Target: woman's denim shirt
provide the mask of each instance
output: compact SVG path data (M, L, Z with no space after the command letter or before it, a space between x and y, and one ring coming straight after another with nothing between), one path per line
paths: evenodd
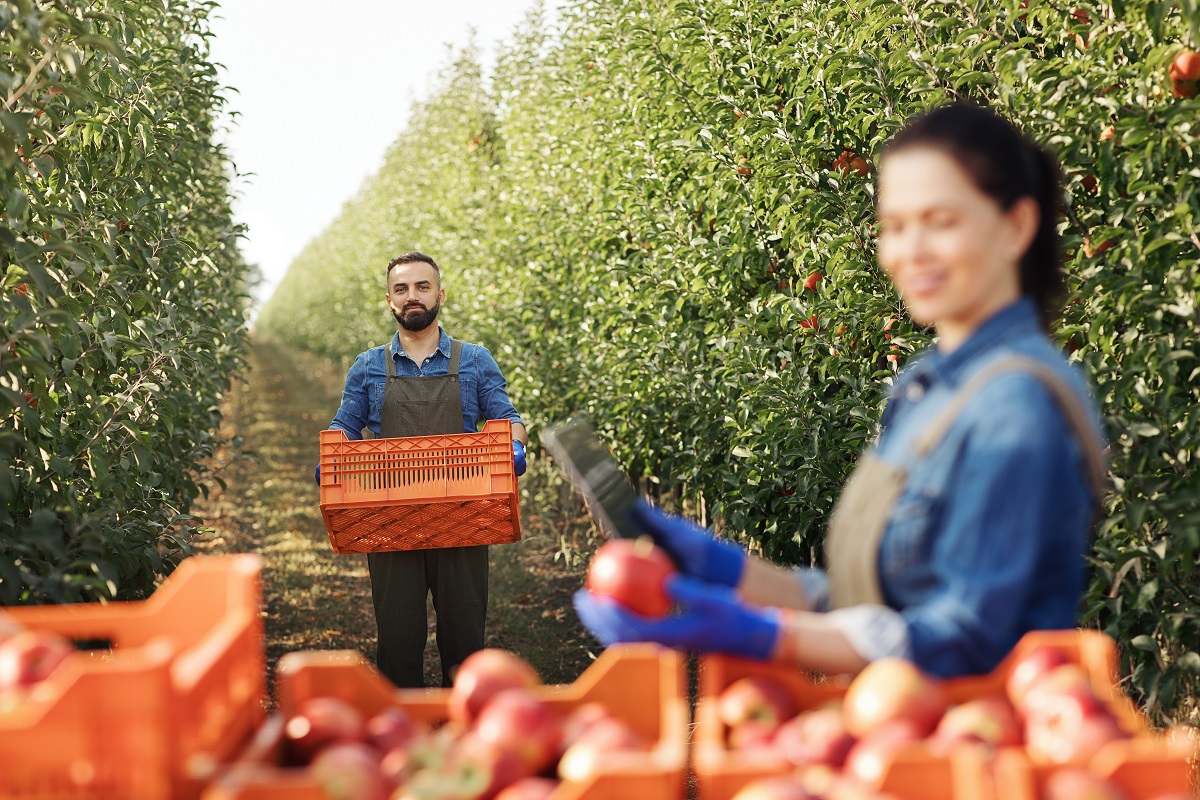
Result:
M991 671L1026 631L1074 627L1077 621L1098 501L1088 483L1082 446L1050 390L1035 376L1019 371L1000 373L966 406L937 447L923 460L912 455L912 440L928 428L971 376L999 357L1015 354L1033 357L1062 375L1079 396L1099 439L1102 428L1084 379L1041 330L1034 302L1024 298L994 315L949 355L930 349L898 375L883 415L874 454L888 463L905 466L909 476L879 545L878 572L886 606L860 606L831 612L854 647L866 658L902 655L933 675L945 677ZM828 577L819 570L801 570L801 577L816 608L828 602Z

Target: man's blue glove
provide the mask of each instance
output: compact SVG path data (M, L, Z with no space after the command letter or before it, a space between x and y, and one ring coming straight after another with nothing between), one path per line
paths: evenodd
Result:
M314 480L319 487L320 483L320 466L319 462L316 466L314 474Z
M527 467L525 446L518 440L512 440L514 468L515 475L519 477L525 474Z
M772 657L783 630L783 614L779 609L754 606L743 602L732 588L711 585L683 575L675 575L666 582L667 593L679 607L677 612L660 617L647 617L628 610L611 599L580 590L574 596L574 605L583 624L605 645L622 642L655 642L666 646L703 653L716 652L758 660L767 660Z
M629 512L635 523L647 532L656 544L666 551L682 572L713 584L735 588L740 581L747 558L745 550L737 544L717 538L704 528L685 518L669 514L643 499L638 499Z

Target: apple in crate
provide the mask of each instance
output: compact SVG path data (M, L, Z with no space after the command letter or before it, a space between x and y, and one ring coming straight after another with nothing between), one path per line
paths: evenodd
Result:
M527 777L519 780L505 788L497 795L495 800L549 800L560 785L560 781L543 777Z
M542 684L540 676L530 664L515 654L501 649L487 648L475 652L468 656L458 668L448 700L447 712L449 719L462 727L469 726L487 702L495 695L507 689L531 689Z
M824 800L822 796L811 792L795 778L782 776L774 776L755 779L746 784L733 796L733 800Z
M284 724L284 737L286 748L293 763L303 765L310 763L319 750L334 743L347 742L364 742L367 737L365 721L360 711L348 702L332 697L313 697L299 704Z
M1005 680L1005 690L1008 698L1015 707L1021 707L1028 690L1043 677L1053 670L1062 665L1071 663L1070 657L1062 650L1051 645L1038 645L1028 650L1014 661Z
M524 689L508 689L497 694L483 707L476 718L472 733L479 738L496 746L513 750L530 776L539 773L552 764L559 751L562 734L563 720L551 707Z
M563 753L557 765L558 777L568 781L581 782L591 777L604 765L611 755L619 753L647 752L650 748L646 740L616 715L595 721Z
M1063 768L1052 771L1045 779L1041 796L1042 800L1129 800L1128 796L1114 783L1091 772L1084 768Z
M840 706L827 706L802 712L781 725L774 738L774 747L791 763L797 765L819 764L839 768L844 764L846 757L856 740L846 728Z
M1037 706L1028 709L1025 725L1025 742L1032 758L1044 762L1060 764L1086 762L1109 742L1128 738L1105 706L1093 694L1075 691L1044 695Z
M796 705L788 689L780 683L762 676L748 676L736 680L720 692L716 700L716 710L718 718L728 728L731 746L740 738L754 739L753 735L745 737L738 733L739 728L749 725L752 731L756 726L772 736L782 723L796 714Z
M844 769L847 774L857 780L872 785L878 785L897 753L922 739L921 731L908 720L893 720L877 728L857 740L848 753L845 760Z
M309 767L314 782L320 786L328 800L387 800L392 788L380 772L380 754L374 747L362 742L337 742L324 747L314 757Z
M909 660L890 657L870 662L852 681L843 699L843 714L847 728L851 734L860 738L893 722L905 722L923 737L933 731L948 705L940 683L924 673Z
M57 634L34 630L19 630L0 643L0 694L25 691L44 680L64 661L76 651L71 641Z
M997 694L968 700L950 707L942 717L930 739L930 746L936 753L945 753L957 744L964 743L980 744L994 748L1020 745L1023 741L1022 728L1015 709L1007 699Z
M395 749L405 747L424 732L422 725L417 723L404 709L398 706L390 706L375 714L366 721L367 741L380 751L385 753Z

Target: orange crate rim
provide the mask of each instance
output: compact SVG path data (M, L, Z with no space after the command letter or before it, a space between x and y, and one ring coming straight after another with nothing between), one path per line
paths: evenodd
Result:
M509 543L520 539L520 520L516 477L513 462L511 421L489 419L481 432L447 435L351 440L341 430L327 430L320 433L320 506L333 550L340 553L361 553Z

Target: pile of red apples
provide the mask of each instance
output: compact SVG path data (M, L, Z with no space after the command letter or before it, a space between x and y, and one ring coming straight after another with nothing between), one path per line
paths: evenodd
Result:
M949 702L943 684L921 672L910 661L889 658L873 662L850 683L841 699L817 708L799 709L792 693L784 684L761 676L742 677L729 685L715 698L729 750L763 754L801 768L794 776L762 778L745 785L734 800L860 800L892 797L874 792L899 751L918 747L935 756L949 755L957 747L1022 748L1031 762L1046 771L1041 800L1129 800L1117 785L1088 769L1089 761L1108 743L1129 738L1105 699L1096 693L1090 675L1060 649L1045 645L1031 648L1014 662L998 692L955 703ZM1152 800L1183 800L1188 796L1167 794Z
M544 800L552 796L561 781L581 781L593 775L599 765L616 753L649 752L652 744L606 707L596 702L584 703L563 714L536 696L541 680L530 664L508 651L486 648L463 661L448 697L447 722L434 726L415 719L398 704L366 717L348 702L332 697L314 697L301 702L284 722L285 757L290 765L304 767L331 800Z

